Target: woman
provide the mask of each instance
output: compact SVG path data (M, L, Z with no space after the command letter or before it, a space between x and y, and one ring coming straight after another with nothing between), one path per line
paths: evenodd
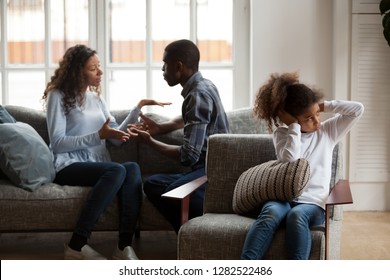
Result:
M141 202L142 188L141 174L138 164L133 162L121 163L112 162L105 143L106 138L117 145L127 141L131 136L127 130L127 125L136 122L143 106L148 105L158 105L163 106L171 103L163 103L148 99L141 100L135 108L130 111L126 119L119 125L110 114L105 102L99 92L102 74L100 67L99 58L96 52L84 45L76 45L66 51L55 72L45 90L43 98L47 111L47 122L51 148L53 152L56 171L55 183L62 185L93 186L90 192L69 243L65 246L64 259L106 259L89 246L87 241L95 224L103 212L111 203L117 194L119 200L120 224L118 245L113 255L113 259L138 259L131 246Z

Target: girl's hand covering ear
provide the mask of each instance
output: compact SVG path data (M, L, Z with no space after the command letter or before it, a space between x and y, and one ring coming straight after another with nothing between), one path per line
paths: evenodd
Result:
M297 118L296 118L289 113L283 110L280 110L278 114L278 116L279 120L288 126L293 123L298 123L298 122Z

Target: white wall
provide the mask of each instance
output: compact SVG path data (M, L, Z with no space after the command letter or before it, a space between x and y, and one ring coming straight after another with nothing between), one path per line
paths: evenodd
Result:
M313 85L323 90L327 98L350 99L351 81L351 12L352 0L292 0L251 0L251 85L252 101L257 90L268 78L270 73L300 70L301 82ZM390 210L390 188L389 183L377 184L371 184L355 182L351 182L351 188L355 203L344 208L351 211ZM348 179L349 161L349 137L343 141L344 159L344 178ZM388 142L383 145L390 145Z
M292 1L278 0L252 0L251 4L252 36L252 72L253 70L252 92L255 92L262 83L268 78L270 73L277 72L294 71L299 70L302 82L315 85L324 91L327 96L332 96L332 36L333 20L332 1L314 0L296 0Z

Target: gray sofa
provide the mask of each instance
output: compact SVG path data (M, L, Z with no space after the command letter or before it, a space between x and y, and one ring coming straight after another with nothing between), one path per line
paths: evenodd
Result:
M227 112L232 135L215 135L210 138L207 160L207 175L209 182L205 202L205 215L191 220L183 225L178 235L178 259L238 259L246 233L253 221L253 217L234 214L232 208L232 193L238 177L244 170L259 163L275 158L272 142L264 124L256 122L252 117L252 112L250 107ZM34 192L29 192L14 186L10 181L2 179L0 183L0 233L13 232L26 232L73 231L79 214L90 188L69 186L60 186L52 183L44 185ZM143 143L132 140L119 147L107 144L113 160L118 162L135 161L140 165L143 177L157 173L182 171L187 170L176 162L159 154ZM31 124L48 144L48 137L45 114L43 112L23 107L9 105L4 107L18 121ZM148 231L159 230L173 230L171 226L144 196L139 221L139 229ZM339 258L342 217L342 206L335 206L330 215L330 231L329 238L330 258ZM117 204L115 200L97 223L95 230L106 231L116 231L118 227L118 211ZM324 228L312 230L313 244L311 259L324 259ZM279 230L267 258L284 259L283 230ZM341 154L335 148L332 184L341 176ZM173 144L181 143L182 131L178 130L159 137L162 141ZM113 111L112 113L119 123L126 117L127 111ZM151 114L152 118L158 121L165 120L163 116Z
M24 232L47 231L73 231L80 211L90 188L69 186L60 186L53 183L47 184L33 192L29 192L14 186L7 179L0 180L0 232ZM132 140L118 147L108 144L108 149L113 160L118 162L135 161L140 165L143 177L158 173L183 171L187 170L178 163L156 152L146 145ZM17 121L28 123L38 132L45 142L49 143L45 112L31 109L24 107L7 105L6 109ZM139 230L173 230L171 226L145 197L142 206L139 221ZM258 133L264 128L255 123L251 116L249 108L229 112L228 116L233 133ZM116 230L118 226L118 208L115 200L96 225L96 230L107 231ZM166 143L177 144L182 142L182 129L157 137ZM127 115L128 111L112 111L112 113L120 123ZM158 121L167 120L162 115L151 114L152 118Z

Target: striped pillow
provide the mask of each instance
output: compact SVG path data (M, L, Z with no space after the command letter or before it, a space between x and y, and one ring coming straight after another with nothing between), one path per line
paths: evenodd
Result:
M310 170L309 163L304 159L302 158L292 162L285 162L278 160L272 160L251 168L242 173L237 182L234 190L233 199L233 209L235 213L242 214L252 211L260 207L265 201L272 200L290 201L302 194L310 177Z

